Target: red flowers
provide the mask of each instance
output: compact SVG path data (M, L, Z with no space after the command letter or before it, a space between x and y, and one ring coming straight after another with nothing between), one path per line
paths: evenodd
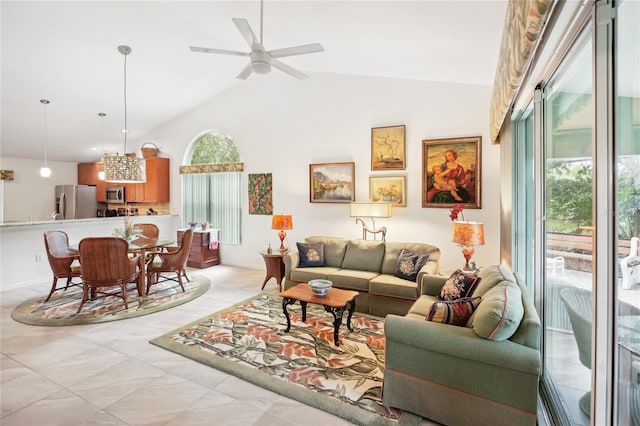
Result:
M462 204L456 204L451 208L450 213L450 219L453 221L457 220L459 214L462 214L462 220L464 220L464 214L463 216L462 211L466 205Z

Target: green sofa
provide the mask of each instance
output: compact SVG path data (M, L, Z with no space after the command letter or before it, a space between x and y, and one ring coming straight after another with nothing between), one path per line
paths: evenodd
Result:
M284 290L300 283L319 278L332 280L334 287L358 291L359 295L356 299L356 311L383 317L390 313L404 315L422 292L423 283L427 276L438 273L439 269L440 250L436 247L428 244L357 240L332 237L314 236L305 238L304 243L322 243L324 253L324 265L317 267L300 267L300 257L298 251L291 251L284 256L285 274ZM395 275L398 258L403 248L419 255L428 255L428 260L418 273L415 281L406 280Z
M405 316L390 315L386 317L385 326L386 345L383 402L386 406L399 408L447 425L536 425L538 387L541 370L541 358L539 346L541 329L540 320L527 290L519 278L503 266L490 266L479 271L480 280L473 295L483 298L464 327L427 321L425 319L447 277L426 276L422 286L422 294Z

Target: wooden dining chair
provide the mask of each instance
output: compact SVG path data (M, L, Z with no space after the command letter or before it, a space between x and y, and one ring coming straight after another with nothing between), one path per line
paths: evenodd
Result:
M190 250L193 237L193 229L188 229L183 234L179 247L166 247L167 252L162 252L152 253L153 257L152 261L148 263L146 269L147 282L146 293L149 294L149 290L152 285L169 280L178 282L183 291L185 291L182 281L183 276L188 282L190 281L185 270ZM174 278L164 275L163 273L176 273L178 277Z
M82 270L83 297L77 312L80 312L84 304L89 298L90 292L92 298L98 294L107 296L116 294L105 290L109 287L120 287L120 295L124 302L125 309L128 309L126 284L136 282L138 289L142 288L144 276L143 272L140 268L140 253L132 258L128 257L128 244L126 240L116 237L89 237L81 240L79 244L79 253Z
M66 279L65 291L70 286L81 286L80 282L73 282L73 278L80 277L81 275L80 267L74 265L74 261L80 260L78 254L73 252L69 251L68 235L63 231L54 230L44 232L44 241L48 260L53 273L53 280L50 292L44 302L48 301L56 290L58 290L57 285L59 279Z
M150 223L141 223L136 225L136 228L140 230L141 234L148 238L158 238L159 236L159 229L157 225Z
M159 239L159 229L157 225L150 223L139 223L141 224L136 224L136 228L140 231L140 233L143 238L154 239ZM159 252L164 250L161 248L155 248L150 250L146 254L145 263L149 263L152 259L152 252Z

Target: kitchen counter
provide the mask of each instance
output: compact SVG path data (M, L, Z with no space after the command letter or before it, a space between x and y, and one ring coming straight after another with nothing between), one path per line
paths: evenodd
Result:
M48 292L52 277L46 254L44 243L44 232L50 230L62 230L68 234L70 244L77 244L82 238L92 236L112 236L114 228L123 228L125 216L113 217L60 220L52 221L14 222L0 224L0 292L6 290L36 283L42 283L42 293ZM140 215L131 216L133 223L154 223L160 228L160 238L176 239L177 229L182 228L182 221L180 215Z
M38 225L64 224L90 222L102 222L112 220L119 221L123 221L125 216L113 216L109 217L98 217L78 219L51 220L16 222L6 222L0 224L0 228L5 227L14 227ZM134 222L138 221L141 222L153 222L155 218L178 216L179 215L165 215L159 214L157 215L141 215L131 216Z

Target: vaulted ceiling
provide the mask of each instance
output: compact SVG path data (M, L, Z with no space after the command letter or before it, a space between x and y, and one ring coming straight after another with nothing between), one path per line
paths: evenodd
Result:
M45 1L4 1L0 2L1 34L1 156L42 159L45 134L43 98L48 99L46 136L49 159L65 161L95 161L102 145L107 152L122 151L122 130L124 121L124 57L116 50L119 45L129 45L133 51L127 58L127 95L129 140L135 140L157 126L192 109L212 97L245 82L235 78L248 61L247 57L192 53L188 47L192 45L249 52L249 48L232 21L233 17L246 18L258 37L260 30L260 1ZM485 85L493 84L507 0L339 1L289 1L267 0L264 4L263 39L267 50L320 42L325 52L280 59L307 74L329 73ZM270 74L249 76L267 84L279 71L275 69ZM99 112L107 113L103 124Z

